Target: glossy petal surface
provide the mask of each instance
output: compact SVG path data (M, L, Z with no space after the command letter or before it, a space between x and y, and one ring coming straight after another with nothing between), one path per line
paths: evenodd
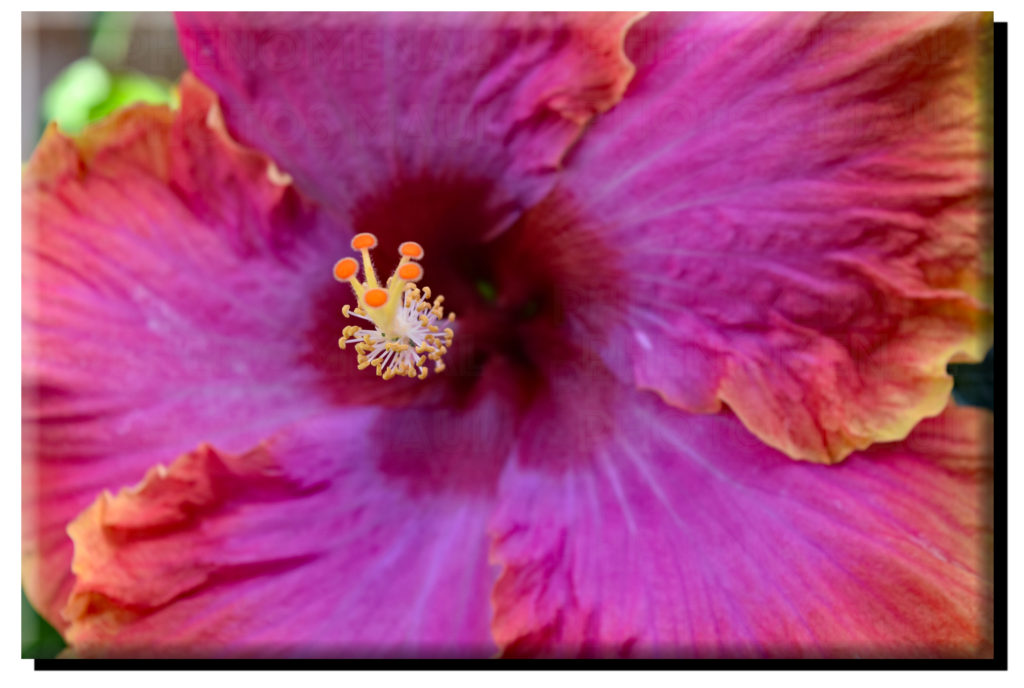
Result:
M613 438L556 467L519 460L503 475L499 510L492 524L492 560L503 568L494 593L494 634L506 655L583 656L798 657L850 657L991 656L991 603L985 542L991 530L985 487L990 479L988 459L979 454L989 432L988 415L973 409L951 408L941 417L923 422L907 440L854 455L836 467L794 462L754 438L733 416L694 416L668 408L649 393L621 394Z
M619 285L631 301L619 320L618 335L604 353L641 385L688 411L715 412L724 401L762 440L796 458L832 463L873 442L902 439L919 419L941 412L953 383L944 368L953 356L982 357L987 347L982 265L987 224L980 57L990 19L988 15L868 14L700 14L647 16L630 31L626 48L638 71L620 105L594 123L568 159L556 198L559 205L572 207L601 239L621 253Z

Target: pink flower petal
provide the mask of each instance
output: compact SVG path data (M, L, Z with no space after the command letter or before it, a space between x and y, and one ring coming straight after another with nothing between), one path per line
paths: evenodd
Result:
M24 436L23 471L25 586L30 599L59 629L64 625L58 614L70 588L71 544L64 527L101 492L136 482L147 468L209 440L225 450L244 450L275 429L324 406L329 396L322 383L329 353L336 353L337 332L311 332L316 312L310 293L336 287L329 268L346 239L328 224L264 156L239 146L225 134L212 94L189 76L182 82L180 111L143 105L123 111L71 141L51 127L29 164L23 189L23 334Z
M575 456L566 445L565 460L555 465L519 460L503 474L499 509L492 523L492 560L503 568L493 596L495 636L505 655L755 657L844 657L991 656L991 602L985 545L991 519L984 490L990 479L988 459L979 454L989 434L989 415L974 409L950 408L940 417L925 421L902 443L877 446L833 467L795 462L757 440L732 415L689 415L662 404L649 394L619 392L614 434Z
M605 357L625 362L627 375L677 406L712 413L725 401L757 436L794 457L832 463L876 441L900 440L920 419L942 411L952 384L945 363L958 354L979 358L987 349L981 266L986 222L985 153L979 79L991 15L859 14L841 16L797 14L702 14L648 16L629 31L626 48L638 71L620 105L596 121L567 160L565 175L553 204L576 209L581 223L622 254L620 262L605 268L629 299Z
M395 181L431 175L443 179L468 176L495 182L488 205L506 208L505 221L544 195L565 151L591 117L618 101L633 70L621 51L624 33L632 14L569 15L376 13L364 14L179 14L183 51L193 71L216 90L223 101L229 127L239 138L268 152L308 192L328 206L348 213L363 198L377 195ZM480 227L481 234L501 227Z
M491 656L497 651L490 636L488 593L496 577L487 562L485 519L494 506L481 482L452 480L440 488L423 479L425 471L447 468L457 479L459 472L441 455L433 466L404 471L404 481L383 471L379 458L399 451L391 438L369 431L390 416L377 410L362 410L306 421L243 453L229 454L204 446L148 473L140 485L102 496L68 528L76 544L74 567L78 579L64 614L71 623L66 636L79 656Z

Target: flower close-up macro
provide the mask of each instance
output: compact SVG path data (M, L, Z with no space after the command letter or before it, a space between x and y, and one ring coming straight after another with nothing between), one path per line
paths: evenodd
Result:
M288 657L987 658L993 655L991 411L956 403L948 364L981 361L991 345L991 14L904 13L232 14L177 14L179 48L187 65L169 104L128 104L73 134L51 123L22 171L23 586L30 604L62 635L68 657Z

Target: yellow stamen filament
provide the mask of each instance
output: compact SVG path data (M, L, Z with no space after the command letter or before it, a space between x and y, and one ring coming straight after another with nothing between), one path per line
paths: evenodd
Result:
M354 236L351 242L352 248L361 252L362 256L367 288L378 288L379 286L369 253L369 250L376 247L377 243L377 239L373 234L367 233L361 233Z
M343 258L334 265L335 279L349 282L359 305L351 309L347 304L341 309L344 317L357 317L372 323L373 329L355 325L345 326L338 346L344 350L347 344L355 344L358 370L374 367L377 375L386 380L398 376L426 378L428 374L427 361L434 361L434 372L438 373L446 369L442 359L453 341L454 331L450 326L442 330L440 326L454 321L455 313L449 313L446 320L442 304L444 297L439 295L432 301L429 287L420 288L413 283L423 278L423 268L416 261L424 256L423 248L417 242L404 242L399 246L400 263L381 289L368 252L379 243L373 234L361 233L352 238L352 250L361 251L365 282L357 281L358 263L354 258Z

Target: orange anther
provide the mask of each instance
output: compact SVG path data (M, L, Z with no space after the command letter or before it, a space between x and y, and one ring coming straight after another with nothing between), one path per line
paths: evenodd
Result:
M359 233L352 238L351 247L355 250L371 249L377 246L377 238L372 233Z
M388 294L386 290L379 288L376 288L365 291L364 300L368 306L376 308L383 306L387 302Z
M398 268L398 276L402 279L408 281L416 281L423 277L423 270L417 263L408 263Z
M334 278L340 281L346 281L357 273L358 269L358 264L356 260L350 257L346 257L336 262L333 269Z
M399 247L399 252L401 256L413 259L420 259L424 256L424 251L421 245L416 242L410 241L402 243Z

